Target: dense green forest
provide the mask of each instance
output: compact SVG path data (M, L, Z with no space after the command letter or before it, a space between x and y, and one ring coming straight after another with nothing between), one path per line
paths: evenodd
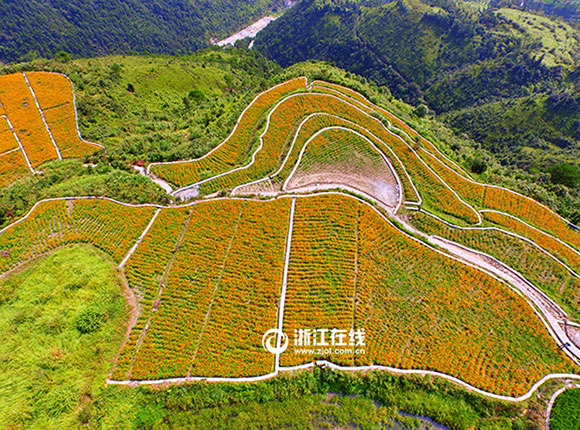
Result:
M5 1L0 3L0 59L4 62L37 56L51 57L62 50L79 57L137 52L184 54L208 46L210 37L222 38L268 13L280 11L284 6L284 0L248 0L244 1L204 0L199 1L185 0L159 0L142 2L137 0L68 0L32 0L23 2Z
M576 163L580 156L580 33L577 22L548 17L527 11L476 2L397 0L392 2L343 0L304 0L258 35L254 47L284 67L310 59L326 60L342 68L364 76L378 85L388 87L394 96L417 106L423 104L460 133L465 133L495 153L501 163L533 171L545 171L560 163Z

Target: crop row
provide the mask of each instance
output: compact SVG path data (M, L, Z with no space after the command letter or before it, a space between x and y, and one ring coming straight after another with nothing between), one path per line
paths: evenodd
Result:
M31 173L21 150L17 150L6 154L0 155L0 187L4 187L12 183L17 179L30 174Z
M423 156L428 159L435 170L442 176L445 181L467 200L479 207L506 212L552 234L562 240L568 242L580 250L580 232L548 209L537 202L501 188L488 186L470 181L453 170L435 156L422 152ZM511 228L516 224L522 224L508 217L495 214L494 218L496 223L507 228ZM525 236L533 240L541 237L533 229L520 227L517 229ZM551 244L546 246L556 245L553 240L547 240L547 235L543 235L542 241L537 243L543 244L545 239Z
M33 168L47 161L58 158L56 150L41 116L29 87L26 82L23 74L18 73L16 74L11 74L0 77L0 102L3 106L8 117L11 121L30 160Z
M544 248L574 269L578 273L580 273L580 252L576 251L568 245L541 231L528 225L513 217L497 212L484 212L483 214L485 219L515 233L530 239Z
M526 241L496 230L464 230L452 228L424 213L416 213L413 217L413 224L423 231L431 235L436 235L490 255L516 270L541 290L551 297L558 298L560 302L567 302L573 306L576 314L580 316L580 279L574 276L563 266L548 255Z
M486 187L484 198L484 207L508 213L521 219L534 226L551 234L568 243L580 251L580 231L539 203L533 200L511 193L499 188L491 187Z
M422 139L420 135L405 123L388 111L369 102L353 90L333 84L316 81L316 87L332 89L334 94L341 93L350 99L355 99L363 105L385 116L394 126L403 131L411 138L420 141L416 143L404 137L410 145L416 144L418 154L457 192L467 201L478 207L507 212L535 226L552 234L580 250L580 232L550 210L533 200L501 188L488 186L474 182L463 171L440 155L437 155L438 149L427 140ZM412 167L406 164L407 169Z
M0 187L4 187L8 185L18 178L31 174L23 154L19 148L18 143L13 134L6 119L0 116Z
M334 128L326 130L310 141L307 148L304 151L299 168L304 169L312 169L319 165L334 166L340 167L349 162L356 162L359 157L364 166L368 166L375 170L387 168L388 173L388 167L383 159L369 143L357 134L340 128Z
M315 81L313 87L323 91L325 90L335 94L341 94L358 102L360 106L365 108L372 112L378 113L386 118L394 127L403 132L415 141L410 143L419 142L433 152L439 152L438 148L428 140L422 138L422 136L411 127L407 123L400 119L390 111L372 103L359 93L349 88L327 82L319 81ZM456 166L450 165L451 168L464 174L464 172Z
M521 296L485 273L447 257L406 236L383 219L370 207L343 196L307 197L308 204L297 205L291 259L300 256L295 274L289 279L284 326L290 328L307 323L320 326L352 324L366 330L366 355L351 357L332 357L332 361L359 364L373 363L401 368L430 369L450 374L478 387L492 392L511 395L522 395L535 382L547 373L569 371L573 366L557 347L532 309ZM284 364L296 363L293 351L289 350L281 356ZM299 219L303 219L305 234L299 226ZM327 357L309 356L309 360ZM324 223L331 227L319 228Z
M68 78L60 74L40 72L28 72L27 76L43 112L49 128L63 158L82 157L95 151L99 147L81 139L77 129L77 120L72 85Z
M247 169L235 171L204 184L201 189L205 193L210 193L222 189L227 189L254 180L262 178L274 172L281 163L290 146L293 135L301 119L318 112L331 112L339 116L349 116L350 107L339 100L315 93L309 93L295 95L284 100L271 115L268 129L263 137L263 146L256 155L254 163Z
M111 255L115 261L120 262L146 226L153 214L153 209L148 207L129 208L103 199L72 199L41 202L28 217L0 234L0 274L28 260L60 246L73 243L90 243Z
M453 194L435 174L419 155L421 146L415 141L410 141L400 132L394 132L395 136L387 132L375 121L370 121L366 115L359 123L381 138L384 143L391 147L404 164L421 194L425 203L430 209L470 224L477 223L479 219L474 210L470 208ZM395 125L404 123L389 112L367 101L363 96L348 88L325 82L317 81L313 89L340 97L362 110L367 114L378 119L385 116ZM414 137L417 132L411 132ZM407 130L411 129L405 124Z
M336 106L344 106L344 115L338 110L338 116L343 116L375 135L380 141L379 147L384 147L384 154L389 156L387 147L393 151L402 162L426 204L440 212L470 223L476 223L478 219L474 211L457 198L431 170L417 156L413 149L400 138L386 131L379 121L347 104L337 103L337 99L327 95L326 97L333 100ZM330 109L324 111L337 114L337 110ZM399 173L399 178L406 176Z
M193 375L210 376L245 376L266 373L273 369L273 357L262 349L261 338L266 330L276 325L276 312L281 287L286 234L288 226L289 200L283 199L272 203L223 200L204 203L192 207L191 220L164 284L163 291L135 360L130 378L137 379Z
M241 164L247 156L266 114L281 97L306 86L304 78L296 78L273 88L259 95L246 109L240 118L235 130L228 138L212 151L199 159L184 162L155 164L151 166L151 172L169 182L179 186L183 186L195 183L215 175L223 173Z
M2 154L13 149L18 148L18 143L16 140L6 119L0 116L0 154Z
M297 161L300 152L306 143L315 133L324 128L331 127L342 127L350 129L359 133L369 139L390 162L401 182L403 189L403 193L406 199L414 201L418 201L419 197L413 187L406 171L400 162L386 147L383 142L378 139L372 134L362 127L348 120L326 113L322 113L311 117L303 122L299 131L298 131L293 149L287 154L288 158L278 173L271 178L273 184L277 184L279 188L290 174Z

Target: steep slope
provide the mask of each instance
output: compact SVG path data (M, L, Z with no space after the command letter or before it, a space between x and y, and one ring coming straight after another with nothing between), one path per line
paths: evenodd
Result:
M580 110L575 98L578 90L578 69L580 54L580 34L574 25L514 9L487 7L483 3L478 10L470 2L402 0L391 2L377 2L304 0L257 36L254 48L283 66L310 59L331 61L340 67L366 77L380 86L387 86L393 95L415 105L425 103L458 131L465 132L496 153L503 162L523 167L544 169L557 161L568 161L579 154L580 145L577 133ZM503 122L501 112L508 110L516 119ZM522 147L533 147L535 151L523 151ZM559 100L571 101L565 107ZM499 115L488 115L494 109ZM563 146L569 151L562 155Z
M270 11L279 10L285 3L281 0L219 1L204 0L195 2L188 0L160 0L144 2L133 0L117 0L109 1L95 0L83 1L36 0L24 2L1 2L0 7L0 61L14 61L27 54L49 57L63 50L82 57L119 53L139 52L166 53L187 53L209 45L209 37L222 37L240 28Z

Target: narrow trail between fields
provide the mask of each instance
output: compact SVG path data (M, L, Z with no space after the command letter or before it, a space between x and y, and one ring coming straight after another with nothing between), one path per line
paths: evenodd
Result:
M282 338L283 322L285 306L288 278L288 274L290 261L292 240L294 224L294 219L296 202L296 198L292 199L289 217L289 223L286 241L285 259L284 264L282 285L278 313L278 326L277 324L278 334L275 348L280 349L282 342ZM280 368L280 357L281 353L276 353L275 358L275 373L279 372Z

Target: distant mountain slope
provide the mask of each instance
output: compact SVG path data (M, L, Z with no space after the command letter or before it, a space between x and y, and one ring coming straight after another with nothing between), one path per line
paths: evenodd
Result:
M180 0L31 0L27 1L0 1L0 61L14 61L29 53L35 52L44 57L50 57L62 50L84 57L117 53L127 53L133 51L159 53L186 53L207 46L210 37L223 37L272 10L278 10L284 5L284 0L249 0L245 1L205 0L196 1Z
M520 166L544 168L555 160L566 161L580 156L580 142L576 127L580 119L580 106L577 102L580 49L580 33L575 25L522 11L487 7L485 3L438 0L427 2L416 0L379 1L325 0L304 0L257 36L254 47L283 66L310 59L326 60L389 88L395 96L415 105L425 103L438 114L442 114L456 130L467 133L500 156L507 163L517 162ZM509 110L514 119L505 124L501 124L503 110ZM500 114L488 116L491 108ZM531 147L534 151L523 151L524 146Z

